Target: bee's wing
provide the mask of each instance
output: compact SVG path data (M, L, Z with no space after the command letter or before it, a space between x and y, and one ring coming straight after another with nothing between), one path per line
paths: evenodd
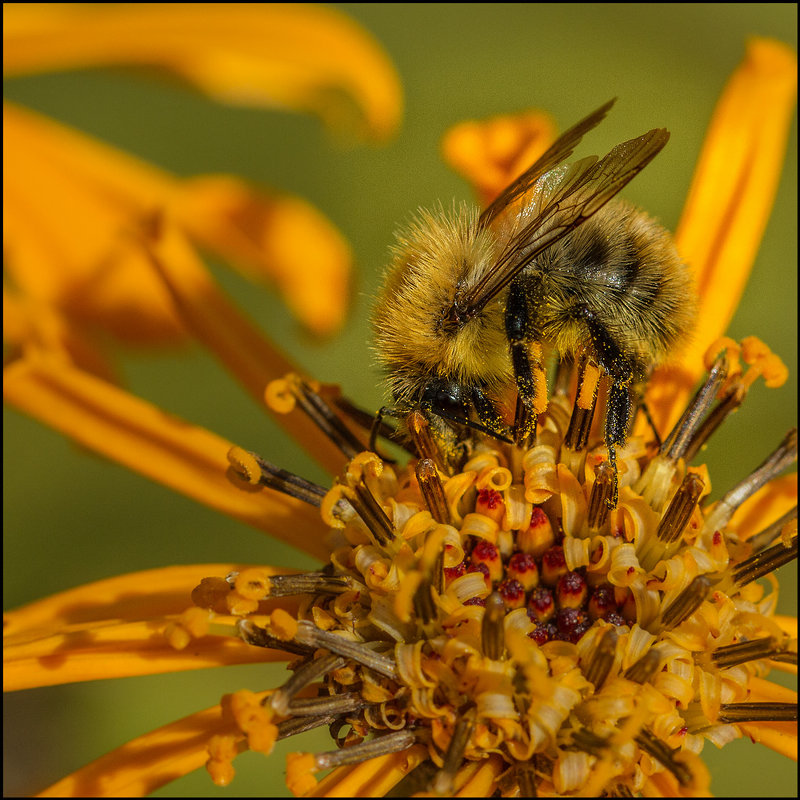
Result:
M616 100L612 99L562 134L530 167L508 186L498 196L482 213L479 219L479 227L485 227L506 208L527 192L540 177L568 158L586 133L595 127L603 120Z
M512 235L496 262L483 278L456 299L461 314L469 318L479 311L540 253L579 225L602 207L645 167L666 144L670 134L664 129L654 129L639 137L619 144L599 161L594 157L582 159L564 170L560 175L555 174L551 186L547 176L537 185L529 184L525 191L532 189L535 194L535 209L520 229ZM524 192L515 193L515 199L521 197Z

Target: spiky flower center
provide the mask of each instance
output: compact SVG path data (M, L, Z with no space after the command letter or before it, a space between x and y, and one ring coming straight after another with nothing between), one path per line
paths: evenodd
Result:
M238 634L252 646L283 648L296 655L292 677L277 691L228 705L251 749L265 749L264 741L327 724L339 749L291 757L287 777L291 790L301 795L316 786L315 772L399 754L405 758L394 782L411 773L403 788L445 795L464 787L479 767L492 769L491 786L505 795L541 793L630 794L658 786L662 792L688 794L705 791L709 777L697 756L707 739L719 746L742 734L742 722L796 717L796 706L752 702L749 685L773 661L796 660L796 645L772 618L777 592L757 581L797 554L796 522L786 521L744 542L728 525L734 509L797 451L792 433L756 473L714 505L704 504L709 485L704 470L685 467L684 453L696 442L720 385L721 357L708 379L714 391L700 392L678 430L657 452L636 436L617 455L619 502L609 510L610 480L604 449L571 446L570 417L584 412L561 395L553 397L531 448L480 441L459 473L447 476L430 457L397 471L371 452L353 457L341 482L318 501L330 530L331 562L318 574L272 576L253 570L202 583L193 597L198 605L240 615ZM291 594L301 597L297 614L263 613L262 601ZM226 783L225 746L216 741L210 759ZM260 461L249 466L253 473L270 472Z

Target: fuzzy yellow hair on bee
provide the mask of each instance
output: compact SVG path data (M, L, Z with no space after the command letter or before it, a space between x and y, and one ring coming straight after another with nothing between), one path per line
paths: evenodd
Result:
M478 211L462 204L448 213L441 209L437 212L421 211L406 229L398 232L392 260L384 279L384 286L374 309L375 348L381 365L388 375L393 397L402 404L416 400L431 377L452 376L460 382L477 380L486 381L495 392L514 378L503 328L503 305L498 301L486 308L479 324L460 328L448 334L443 329L444 316L454 301L457 288L472 284L491 267L496 257L497 243L493 232L477 228Z
M553 348L561 359L592 361L608 379L604 441L613 467L616 447L624 444L634 404L633 387L656 364L665 360L685 339L694 319L694 293L689 273L676 251L671 235L646 214L614 196L663 149L670 135L660 128L619 144L602 158L593 156L571 163L565 162L584 135L603 119L613 100L568 130L537 161L481 212L460 205L449 212L421 212L398 238L372 318L379 363L387 373L396 413L420 410L427 418L447 461L453 462L476 431L522 444L535 436L538 413L544 408L544 347ZM516 389L516 410L509 412L507 398Z

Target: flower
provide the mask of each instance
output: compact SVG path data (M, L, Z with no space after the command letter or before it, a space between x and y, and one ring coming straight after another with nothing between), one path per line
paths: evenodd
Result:
M55 644L66 667L89 637L120 656L127 642L132 657L122 668L140 670L201 663L195 650L210 645L269 659L276 647L287 647L305 658L289 685L267 696L239 691L215 708L140 740L74 777L83 792L103 775L107 793L151 788L168 775L205 761L214 779L224 784L231 776L231 760L241 747L264 752L298 720L358 713L350 733L337 732L348 747L325 756L297 753L288 764L293 788L343 794L381 793L419 761L433 760L440 768L430 784L438 792L455 786L466 795L530 786L596 794L601 787L642 787L662 793L704 791L705 775L693 752L703 734L719 742L731 735L730 724L717 725L723 712L746 720L755 710L722 701L759 688L735 639L766 629L755 656L781 656L788 642L770 623L771 595L763 599L751 583L763 560L751 562L713 529L728 525L725 503L711 516L690 502L674 511L665 501L684 470L675 454L655 458L633 442L623 461L630 481L643 463L651 465L612 517L604 513L601 463L587 456L587 466L558 464L550 455L563 438L571 404L553 398L549 424L517 474L501 463L508 454L489 447L442 486L436 465L421 459L415 471L398 475L373 454L352 456L344 481L320 502L339 542L328 574L295 576L217 564L194 592L196 607L179 615L173 590L189 577L170 571L149 615L171 617L165 638L154 637L149 625L101 624L96 618L99 603L107 620L126 618L125 606L134 603L137 614L163 576L134 575L23 610L8 621L26 639L36 625L56 626L60 639L22 641L17 675ZM8 374L25 403L40 387L62 401L69 395L83 418L59 412L78 440L114 455L127 452L137 468L155 464L166 479L183 463L194 468L186 483L209 496L220 473L222 445L111 390L44 360ZM313 502L320 490L235 449L230 465L254 487L262 481ZM552 616L561 624L554 641L540 643L528 608L513 609L515 580L529 604L538 586L528 585L534 570L551 590ZM269 403L292 414L294 405L320 412L326 392L291 378L270 386ZM330 632L344 629L382 630L381 644L401 636L389 655ZM180 243L156 230L150 250L165 277ZM303 684L322 675L338 690L315 706L302 696ZM588 589L590 571L613 577L630 592L623 597ZM314 790L308 773L357 757L360 766L340 767ZM743 593L752 629L736 628L731 598ZM752 342L743 358L762 376L769 354ZM440 553L448 569L476 567L439 588ZM553 513L565 530L560 562L551 544ZM699 495L703 477L689 471L680 497ZM369 749L356 743L369 728L391 729ZM298 593L322 596L300 615L289 599ZM533 759L514 757L539 736L546 745ZM523 558L501 560L513 530ZM117 412L108 429L96 429L100 408ZM704 593L704 576L720 571L725 582ZM654 520L654 505L678 534L677 541ZM189 453L172 464L163 462L185 439ZM271 494L213 492L241 502ZM498 566L499 602L486 583ZM461 766L463 757L496 750L490 757ZM48 415L47 395L40 393L35 415ZM162 450L137 453L136 444L150 444L158 439ZM308 660L309 647L331 650L331 655ZM444 630L453 634L439 653L434 644ZM329 428L332 436L348 444L347 429ZM108 440L112 429L132 436L121 443ZM419 448L426 452L424 425L419 425ZM730 642L735 650L713 649L711 643ZM170 755L145 768L141 765L157 754ZM751 539L740 527L732 544ZM694 651L717 663L694 663ZM536 597L535 609L547 608L547 597ZM401 709L404 688L414 698ZM475 700L452 707L452 698ZM533 515L534 503L550 512ZM168 283L179 300L180 284ZM507 756L520 763L506 770ZM198 731L207 742L197 748ZM372 601L362 608L362 592Z
M128 344L161 345L186 340L187 334L165 290L132 240L141 217L165 209L192 241L240 269L249 279L276 284L299 319L316 335L329 335L341 326L347 299L351 252L340 232L306 200L286 194L262 191L229 174L182 178L7 101L4 105L4 339L18 349L39 342L103 378L115 374L99 339L109 335ZM4 75L9 78L34 72L109 64L153 68L181 80L223 103L312 112L339 129L350 120L362 135L384 140L397 127L402 99L394 69L376 43L347 17L331 9L301 5L161 4L10 4L4 5Z

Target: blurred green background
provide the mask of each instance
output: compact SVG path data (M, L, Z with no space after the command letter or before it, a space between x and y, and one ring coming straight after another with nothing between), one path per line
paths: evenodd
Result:
M339 6L380 40L399 70L406 94L406 118L397 138L383 148L341 145L312 118L216 105L197 95L123 71L81 71L6 81L4 95L183 175L229 172L306 197L326 213L350 240L358 261L351 313L345 330L334 340L320 344L303 333L274 296L258 291L215 265L215 275L242 306L310 375L342 385L346 393L371 410L383 402L378 376L370 364L368 311L395 227L419 206L470 198L468 187L441 162L439 138L456 121L537 107L550 111L563 129L612 96L620 99L607 120L589 138L579 153L604 153L618 142L660 125L672 131L669 146L624 193L674 229L713 105L751 35L773 36L796 47L796 4L343 4ZM179 563L238 561L312 566L310 560L256 532L85 452L31 420L4 410L4 608L10 608L61 589L124 572ZM263 689L281 682L282 668L239 667L222 670L83 684L17 693L5 699L4 795L27 795L134 736L217 702L220 694L240 688ZM783 357L792 372L789 384L779 391L755 387L744 408L725 425L706 451L716 498L754 468L796 422L796 131L795 127L774 211L743 302L729 331L734 338L757 333ZM200 348L168 356L121 355L125 378L135 392L294 471L323 483L328 480ZM719 753L709 744L704 753L713 773L712 791L721 796L797 796L795 764L741 739ZM268 760L250 753L236 761L237 778L227 790L216 789L202 770L159 791L162 796L285 796L283 755L296 741ZM783 591L781 612L796 614L794 582ZM796 564L781 577L795 581Z

